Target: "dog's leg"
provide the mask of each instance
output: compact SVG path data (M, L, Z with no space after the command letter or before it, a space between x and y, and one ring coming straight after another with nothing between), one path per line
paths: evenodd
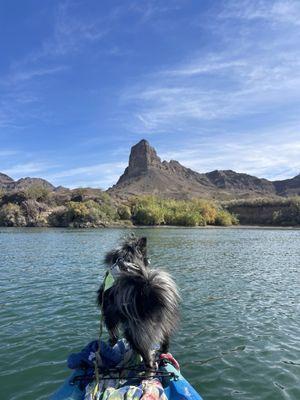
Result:
M117 342L119 337L118 336L119 332L118 328L120 323L120 318L113 305L109 304L106 304L109 302L105 301L104 302L102 312L103 312L104 320L107 330L109 334L109 342L111 346L114 346ZM106 297L105 300L109 300Z
M142 357L145 366L146 374L147 377L151 377L151 376L155 375L154 368L155 370L155 364L154 355L153 355L151 350L149 349L147 344L143 344L143 339L140 337L133 334L128 328L124 330L125 337L126 339L129 343L132 349Z
M146 354L142 355L145 365L145 373L146 377L150 378L155 376L156 372L156 366L154 356L151 352L147 352Z
M149 350L144 349L139 346L134 346L136 352L141 355L142 358L145 366L146 376L149 377L154 376L155 374L154 370L155 368L155 361L151 351Z
M155 361L151 351L146 350L142 349L140 349L139 348L138 353L142 356L145 367L146 375L147 377L151 377L155 375Z

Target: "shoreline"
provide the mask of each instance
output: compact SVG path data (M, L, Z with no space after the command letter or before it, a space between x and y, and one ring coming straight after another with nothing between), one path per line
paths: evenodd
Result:
M125 225L117 225L93 227L74 227L52 226L0 226L0 229L36 229L56 229L79 230L77 231L85 230L108 229L197 229L209 230L216 229L227 229L244 230L248 229L259 230L300 230L300 226L281 226L259 225L241 225L219 226L212 225L200 226L190 226L156 225L133 225L131 226L123 224Z
M178 226L166 225L144 226L138 226L134 225L133 228L140 228L144 229L149 228L158 229L156 228L173 229L266 229L270 230L274 229L285 230L300 230L300 226L280 226L258 225L242 225L220 226L209 225L203 226L193 226L195 227L187 226Z

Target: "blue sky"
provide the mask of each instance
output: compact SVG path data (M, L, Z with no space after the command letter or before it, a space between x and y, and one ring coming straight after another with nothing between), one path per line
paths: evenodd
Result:
M225 0L171 0L161 1L149 0L123 1L73 0L66 1L46 0L0 0L0 170L16 179L24 176L43 177L55 184L71 187L86 186L106 188L114 183L127 165L130 147L142 138L148 139L163 159L175 159L201 173L216 169L230 169L272 179L282 179L298 175L300 169L300 0Z

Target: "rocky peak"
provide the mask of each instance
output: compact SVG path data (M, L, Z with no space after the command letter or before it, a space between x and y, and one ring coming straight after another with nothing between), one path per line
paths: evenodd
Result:
M21 178L15 182L15 188L18 189L25 189L32 186L37 186L45 188L45 189L54 190L55 188L53 185L46 180L41 178L37 178L25 177L26 178Z
M143 139L132 147L129 159L128 174L132 175L132 176L137 174L135 173L139 173L148 171L149 167L160 165L161 161L156 152L154 148L150 146L150 144L144 139Z
M40 178L32 178L28 177L19 179L20 180L15 181L7 175L2 173L0 173L0 189L9 190L22 190L32 186L38 186L43 187L50 190L54 190L55 188L52 184L45 180Z
M129 163L128 167L125 169L124 173L120 178L117 184L123 183L129 179L138 177L147 173L151 168L160 167L162 163L155 150L145 139L143 139L132 147L130 152Z

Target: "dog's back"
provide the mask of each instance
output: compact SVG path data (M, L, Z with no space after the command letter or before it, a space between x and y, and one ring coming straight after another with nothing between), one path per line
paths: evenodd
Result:
M160 345L163 352L167 351L170 336L174 331L177 325L179 317L178 307L179 299L179 295L174 281L168 273L157 269L152 269L148 267L142 262L134 265L130 269L130 263L123 262L123 267L127 264L127 268L121 268L119 273L112 287L104 292L100 289L98 292L98 302L102 307L102 311L104 316L104 320L109 331L112 342L116 341L118 334L118 325L121 324L123 328L125 337L129 342L134 350L141 354L144 360L147 369L152 369L154 365L151 354L151 350L155 344Z

